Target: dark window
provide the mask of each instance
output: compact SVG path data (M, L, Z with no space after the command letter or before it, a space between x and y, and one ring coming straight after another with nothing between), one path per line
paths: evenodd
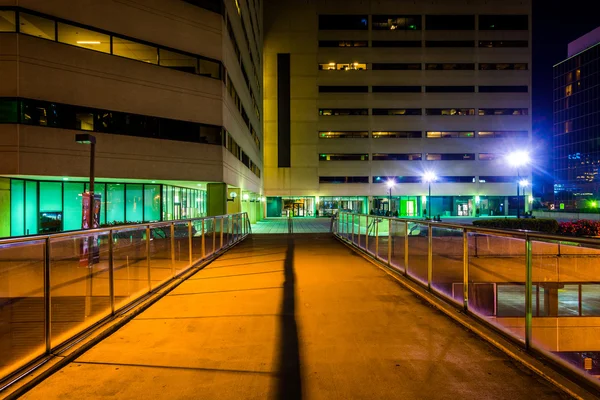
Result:
M479 47L497 48L508 47L528 47L528 41L524 40L505 40L503 41L499 40L494 41L479 41Z
M364 116L368 115L368 109L319 109L319 115L324 116Z
M528 15L479 15L479 30L528 30Z
M422 160L422 154L420 153L393 154L388 153L373 153L372 156L373 161L418 161Z
M421 63L372 63L372 70L421 70Z
M319 41L319 47L368 47L368 41L348 40L336 40L332 41L324 40L323 41Z
M475 30L475 15L426 15L425 20L425 26L426 30Z
M368 86L319 86L319 92L322 93L368 93Z
M372 30L421 30L421 15L411 15L403 16L395 15L391 16L383 15L372 15Z
M222 0L183 0L186 2L208 10L216 13L223 14L223 9L224 9Z
M475 63L427 63L425 69L428 70L475 70Z
M278 168L291 167L291 79L290 70L291 66L289 53L279 53L277 56L277 114L278 118L277 125L277 134L278 142L277 146L278 160Z
M373 178L373 182L374 184L385 183L391 180L395 182L396 183L421 183L422 181L422 177L418 176L374 176Z
M478 113L480 116L489 115L528 115L528 108L500 108L496 109L486 108L484 109L479 109Z
M469 92L473 92L475 91L474 86L426 86L425 91L429 93L454 93L459 92L464 93Z
M461 108L457 109L449 108L451 109L431 108L427 108L426 111L426 115L432 115L430 116L439 115L457 116L462 115L475 115L475 109L471 109Z
M347 138L368 138L369 134L368 131L319 131L319 137L324 139Z
M478 136L482 138L528 138L528 131L479 131Z
M369 176L359 176L343 177L321 176L319 178L319 183L332 183L336 184L351 183L369 183Z
M430 40L425 42L425 46L434 48L437 47L458 47L456 48L465 47L475 47L475 43L474 41L466 40L461 40L463 41L458 40L450 41L451 40L445 41L436 41Z
M528 64L526 63L479 63L479 70L528 70Z
M472 131L428 131L426 135L427 138L473 138L476 134Z
M479 92L484 93L528 93L528 86L479 86Z
M422 41L404 41L382 40L372 40L372 47L398 47L409 48L422 47Z
M482 183L512 183L516 182L518 178L514 176L479 176L479 182Z
M475 176L440 176L436 178L436 183L474 183L475 181Z
M373 131L372 134L373 138L422 138L422 131Z
M475 160L475 153L426 153L426 161L447 161L468 160Z
M0 123L19 123L18 112L18 104L17 100L13 99L0 99Z
M421 86L373 86L371 90L375 93L408 93L406 92L412 93L416 93L421 92Z
M394 116L413 115L422 115L422 110L419 108L415 109L373 109L372 111L372 115L389 115Z
M368 30L368 19L367 15L319 15L319 30Z
M319 161L368 161L369 157L368 154L354 154L332 153L319 154Z

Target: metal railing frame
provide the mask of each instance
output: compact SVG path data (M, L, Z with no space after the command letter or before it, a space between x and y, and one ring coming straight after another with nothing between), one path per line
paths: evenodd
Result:
M425 287L429 292L442 295L442 298L452 304L447 298L446 294L432 286L433 268L433 228L442 228L458 230L462 231L463 283L463 296L461 307L465 312L483 322L488 326L514 340L518 343L523 343L519 338L505 331L501 331L494 325L469 310L469 256L478 256L469 254L469 233L491 235L509 238L520 239L524 241L525 268L526 272L525 277L525 336L524 347L547 357L549 352L532 344L532 330L533 314L532 293L533 283L532 242L551 242L560 246L560 242L568 242L580 245L588 245L600 250L600 240L588 238L575 238L530 231L510 230L504 230L414 219L406 219L383 216L375 216L362 214L346 213L345 221L349 221L348 214L351 214L352 228L352 238L345 237L337 232L333 232L336 236L360 250L370 254L377 260L398 271L397 268L392 267L391 260L393 242L392 225L397 224L404 225L404 268L403 275L420 285ZM409 224L427 225L427 280L425 284L417 279L412 278L408 273L409 255ZM383 220L388 220L388 256L386 260L379 256L379 234L378 223ZM370 252L368 243L370 228L369 221L375 217L375 253ZM365 217L366 227L364 242L365 246L361 248L361 217ZM569 369L579 375L581 371L573 371L571 367L560 361L557 365L563 369ZM596 389L600 389L600 383L590 381ZM358 232L354 232L355 222L358 226ZM559 248L557 257L561 256ZM355 235L359 235L355 241Z
M148 223L132 224L101 228L15 238L0 239L0 246L18 244L25 245L29 242L33 245L44 244L44 274L43 278L44 318L44 339L45 351L43 355L34 357L5 376L0 377L0 393L17 380L27 375L32 368L37 368L49 359L52 354L69 347L70 343L79 340L98 326L108 320L114 319L119 313L130 308L137 303L161 289L202 262L214 258L226 250L245 239L251 232L250 222L246 212L228 215ZM68 338L57 343L52 343L51 274L52 266L51 251L53 242L59 239L89 237L95 235L106 235L108 239L108 263L110 312L98 321L78 331ZM114 258L114 236L117 232L144 229L145 235L145 251L147 260L148 278L148 290L130 298L128 302L116 308L115 301ZM152 288L151 269L151 250L150 246L152 228L169 228L171 236L169 248L172 274L170 278ZM176 273L174 269L175 251L175 226L186 222L187 228L189 251L189 264ZM213 251L207 257L205 246L205 235L212 233L205 230L207 220L212 220ZM234 229L234 224L230 223L231 234L227 243L223 243L223 224L225 218L238 222L236 229L237 234L233 235ZM202 248L198 259L193 258L193 238L200 238ZM194 222L201 221L201 228L198 236L192 236ZM217 220L220 220L220 249L216 249Z

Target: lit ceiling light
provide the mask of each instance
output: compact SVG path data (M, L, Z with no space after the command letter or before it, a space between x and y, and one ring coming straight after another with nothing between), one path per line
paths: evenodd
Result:
M99 41L78 41L75 43L80 44L101 44L101 42Z

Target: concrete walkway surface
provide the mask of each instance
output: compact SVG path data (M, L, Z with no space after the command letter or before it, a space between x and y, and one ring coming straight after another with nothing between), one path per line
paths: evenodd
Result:
M388 275L359 256L327 234L300 235L254 235L203 269L118 331L25 395L26 399L362 399L538 399L567 398L554 388L442 314L399 285Z

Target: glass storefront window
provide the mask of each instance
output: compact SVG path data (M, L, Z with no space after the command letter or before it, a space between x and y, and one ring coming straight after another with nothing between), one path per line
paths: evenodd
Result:
M24 226L25 210L25 185L23 180L12 179L11 182L11 236L20 236L25 234Z
M37 186L37 182L33 181L25 181L25 234L29 235L38 234L38 209Z
M143 184L126 184L126 207L125 214L127 222L143 222L143 206L142 202L143 196Z
M144 221L160 221L160 204L161 200L160 191L160 185L144 185Z
M63 207L62 182L39 182L39 224L38 233L47 233L58 232L63 229Z
M82 229L82 194L84 191L84 183L64 183L64 230L77 230Z
M335 213L341 212L366 213L367 211L367 198L360 196L321 196L318 207L318 212L317 216L331 216Z
M106 219L107 223L121 223L125 222L125 217L124 213L125 209L125 204L124 191L125 185L121 184L107 184L106 199Z

